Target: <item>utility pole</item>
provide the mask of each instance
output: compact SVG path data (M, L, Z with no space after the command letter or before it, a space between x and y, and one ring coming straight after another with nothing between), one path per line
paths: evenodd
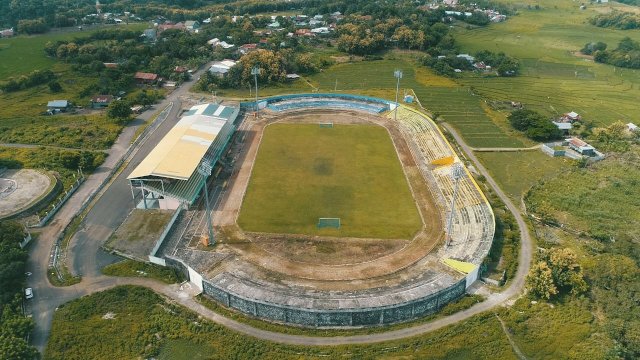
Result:
M463 176L463 172L462 165L458 163L455 163L452 165L450 177L454 180L455 184L454 190L453 194L450 208L450 212L447 227L447 236L446 247L449 246L452 239L451 233L452 231L453 222L455 214L455 207L456 199L458 194L459 186L459 179Z
M399 84L400 80L403 76L403 74L402 70L395 70L394 72L394 76L397 80L396 94L395 105L394 117L394 121L397 121L398 102Z
M207 219L208 235L208 240L207 244L210 246L215 244L215 240L213 230L211 218L211 212L208 194L207 181L208 178L211 174L212 170L212 166L204 160L200 165L197 171L204 177L203 182L204 191L205 195L206 213L205 215Z
M258 66L254 66L251 70L251 74L254 75L255 85L255 97L256 113L256 117L258 117L259 110L258 101L258 84L257 77L260 73L260 69Z

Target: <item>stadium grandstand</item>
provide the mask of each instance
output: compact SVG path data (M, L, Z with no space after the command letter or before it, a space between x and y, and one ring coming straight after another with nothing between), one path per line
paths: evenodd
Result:
M199 165L204 162L214 167L219 160L236 128L239 108L207 103L194 106L189 110L185 114L136 168L128 176L134 200L136 202L136 194L135 189L139 189L142 194L142 200L137 204L137 208L144 208L177 209L181 204L192 205L198 197L204 183L204 176L198 172Z

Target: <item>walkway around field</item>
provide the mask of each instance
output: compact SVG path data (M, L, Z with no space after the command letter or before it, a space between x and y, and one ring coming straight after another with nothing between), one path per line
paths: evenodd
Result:
M530 147L524 148L495 148L491 147L475 148L469 148L472 150L478 152L515 152L530 151L539 150L542 146L542 144L538 144Z

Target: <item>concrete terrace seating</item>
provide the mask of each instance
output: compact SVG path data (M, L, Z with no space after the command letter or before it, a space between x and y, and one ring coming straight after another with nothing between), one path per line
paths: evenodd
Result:
M282 111L308 108L335 109L350 109L366 111L375 114L380 113L388 109L383 105L364 102L358 102L349 100L333 99L323 99L303 98L301 99L291 99L268 104L267 107L274 111Z
M437 131L424 117L417 113L405 109L401 107L398 111L397 117L402 129L411 136L412 139L418 144L421 151L429 162L446 157L451 156L451 151L447 145L442 140ZM388 114L389 119L394 117L394 110Z
M457 259L479 265L488 253L493 237L495 224L493 214L489 205L482 196L469 176L465 173L459 181L458 194L456 200L451 239L448 247L443 247L439 253L440 257ZM460 161L447 144L430 120L418 113L399 107L397 117L400 126L410 144L416 161L420 166L425 178L436 184L431 189L436 191L446 215L446 222L451 211L450 207L455 187L455 183L451 176L451 165L433 167L432 161L453 156L455 163ZM394 113L390 112L387 117L394 118Z

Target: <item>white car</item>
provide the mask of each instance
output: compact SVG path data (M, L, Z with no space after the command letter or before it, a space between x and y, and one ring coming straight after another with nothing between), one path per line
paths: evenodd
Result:
M34 297L32 288L26 288L25 291L25 295L26 299L30 299Z

